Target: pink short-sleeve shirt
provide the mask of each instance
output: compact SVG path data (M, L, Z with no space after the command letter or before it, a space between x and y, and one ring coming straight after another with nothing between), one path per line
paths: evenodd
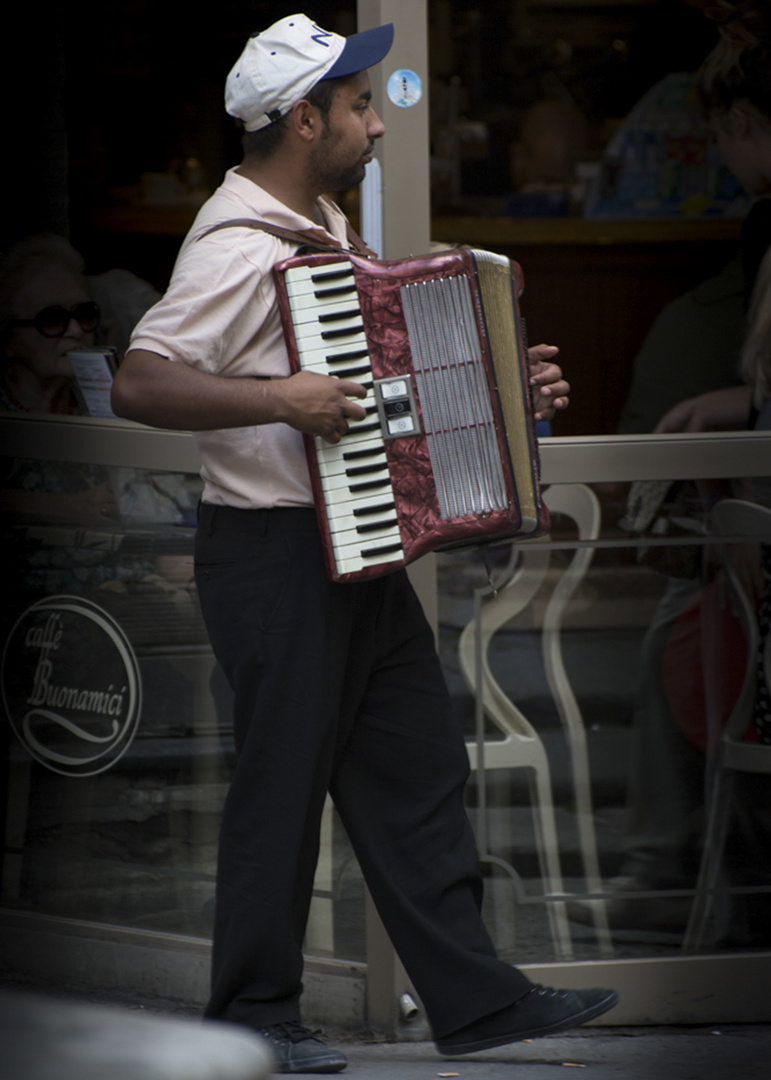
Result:
M322 198L321 206L329 232L325 232L308 219L294 212L235 170L228 171L221 186L202 207L180 251L165 297L148 311L134 330L130 348L146 350L222 377L286 376L290 373L271 269L276 263L294 254L295 246L261 231L240 227L227 228L199 239L212 225L232 219L257 218L294 230L315 230L321 238L347 246L345 217L333 203ZM208 503L248 508L313 505L302 435L283 423L251 427L197 432L193 434L202 460L203 500Z

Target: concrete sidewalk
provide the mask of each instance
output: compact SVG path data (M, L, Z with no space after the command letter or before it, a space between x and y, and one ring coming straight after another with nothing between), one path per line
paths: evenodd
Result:
M184 1004L142 999L110 1001L109 997L57 990L3 985L0 979L0 1076L13 1080L265 1080L271 1069L264 1042L235 1025L201 1024L198 1011ZM344 1050L349 1063L340 1080L430 1080L437 1077L458 1080L557 1080L580 1069L587 1080L762 1080L771 1077L771 1024L662 1027L619 1027L590 1025L570 1032L461 1057L443 1058L429 1041L389 1043L359 1035L327 1030L319 1034L331 1045ZM8 1068L14 1057L8 1050L25 1051L17 1060L20 1069ZM109 1070L102 1068L112 1054Z
M586 1028L561 1036L555 1036L453 1059L440 1058L431 1042L390 1044L342 1041L338 1044L348 1056L349 1066L342 1076L355 1080L427 1080L451 1076L460 1080L558 1080L575 1072L589 1080L761 1080L771 1076L771 1025L751 1025L697 1028Z

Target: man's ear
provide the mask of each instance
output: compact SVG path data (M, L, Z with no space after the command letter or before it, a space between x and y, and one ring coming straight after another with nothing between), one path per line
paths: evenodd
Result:
M291 109L291 122L297 135L305 142L311 142L316 135L320 127L321 120L318 108L312 105L306 99L301 99Z

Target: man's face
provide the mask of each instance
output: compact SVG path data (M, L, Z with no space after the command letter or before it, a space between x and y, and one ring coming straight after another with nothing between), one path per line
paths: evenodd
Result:
M309 176L314 186L321 192L342 191L364 180L366 163L371 162L374 141L384 133L384 125L371 106L371 91L368 73L364 71L353 76L340 86L333 99L327 124L321 133L320 139L312 149L308 162Z

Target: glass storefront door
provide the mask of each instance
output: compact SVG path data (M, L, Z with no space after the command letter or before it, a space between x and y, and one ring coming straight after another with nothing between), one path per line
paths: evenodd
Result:
M697 935L692 917L721 734L741 691L748 668L745 633L721 571L715 537L705 534L705 507L728 494L750 495L756 477L771 472L771 438L743 433L708 437L557 439L542 442L543 474L553 527L538 541L494 548L486 562L475 550L435 556L438 594L437 638L453 702L467 736L472 770L467 796L486 882L484 916L502 956L561 986L601 982L625 989L618 1024L673 1019L725 1020L729 991L741 1019L758 1019L732 988L752 983L767 957L771 884L768 775L742 775L734 789L724 857ZM126 958L152 948L179 958L179 996L191 996L188 961L205 969L212 920L218 820L233 763L227 685L210 651L192 577L192 547L200 486L191 438L111 421L14 418L2 420L5 472L3 543L2 688L4 711L4 836L0 927L13 965L36 937L76 938L81 957L87 938L120 944L127 981L137 976ZM364 987L398 998L408 986L387 955L353 854L330 805L323 819L322 849L306 943L312 1009L325 1021L362 1026L366 1011ZM628 492L636 479L641 499L663 496L660 526L637 534ZM738 521L731 543L747 539Z

